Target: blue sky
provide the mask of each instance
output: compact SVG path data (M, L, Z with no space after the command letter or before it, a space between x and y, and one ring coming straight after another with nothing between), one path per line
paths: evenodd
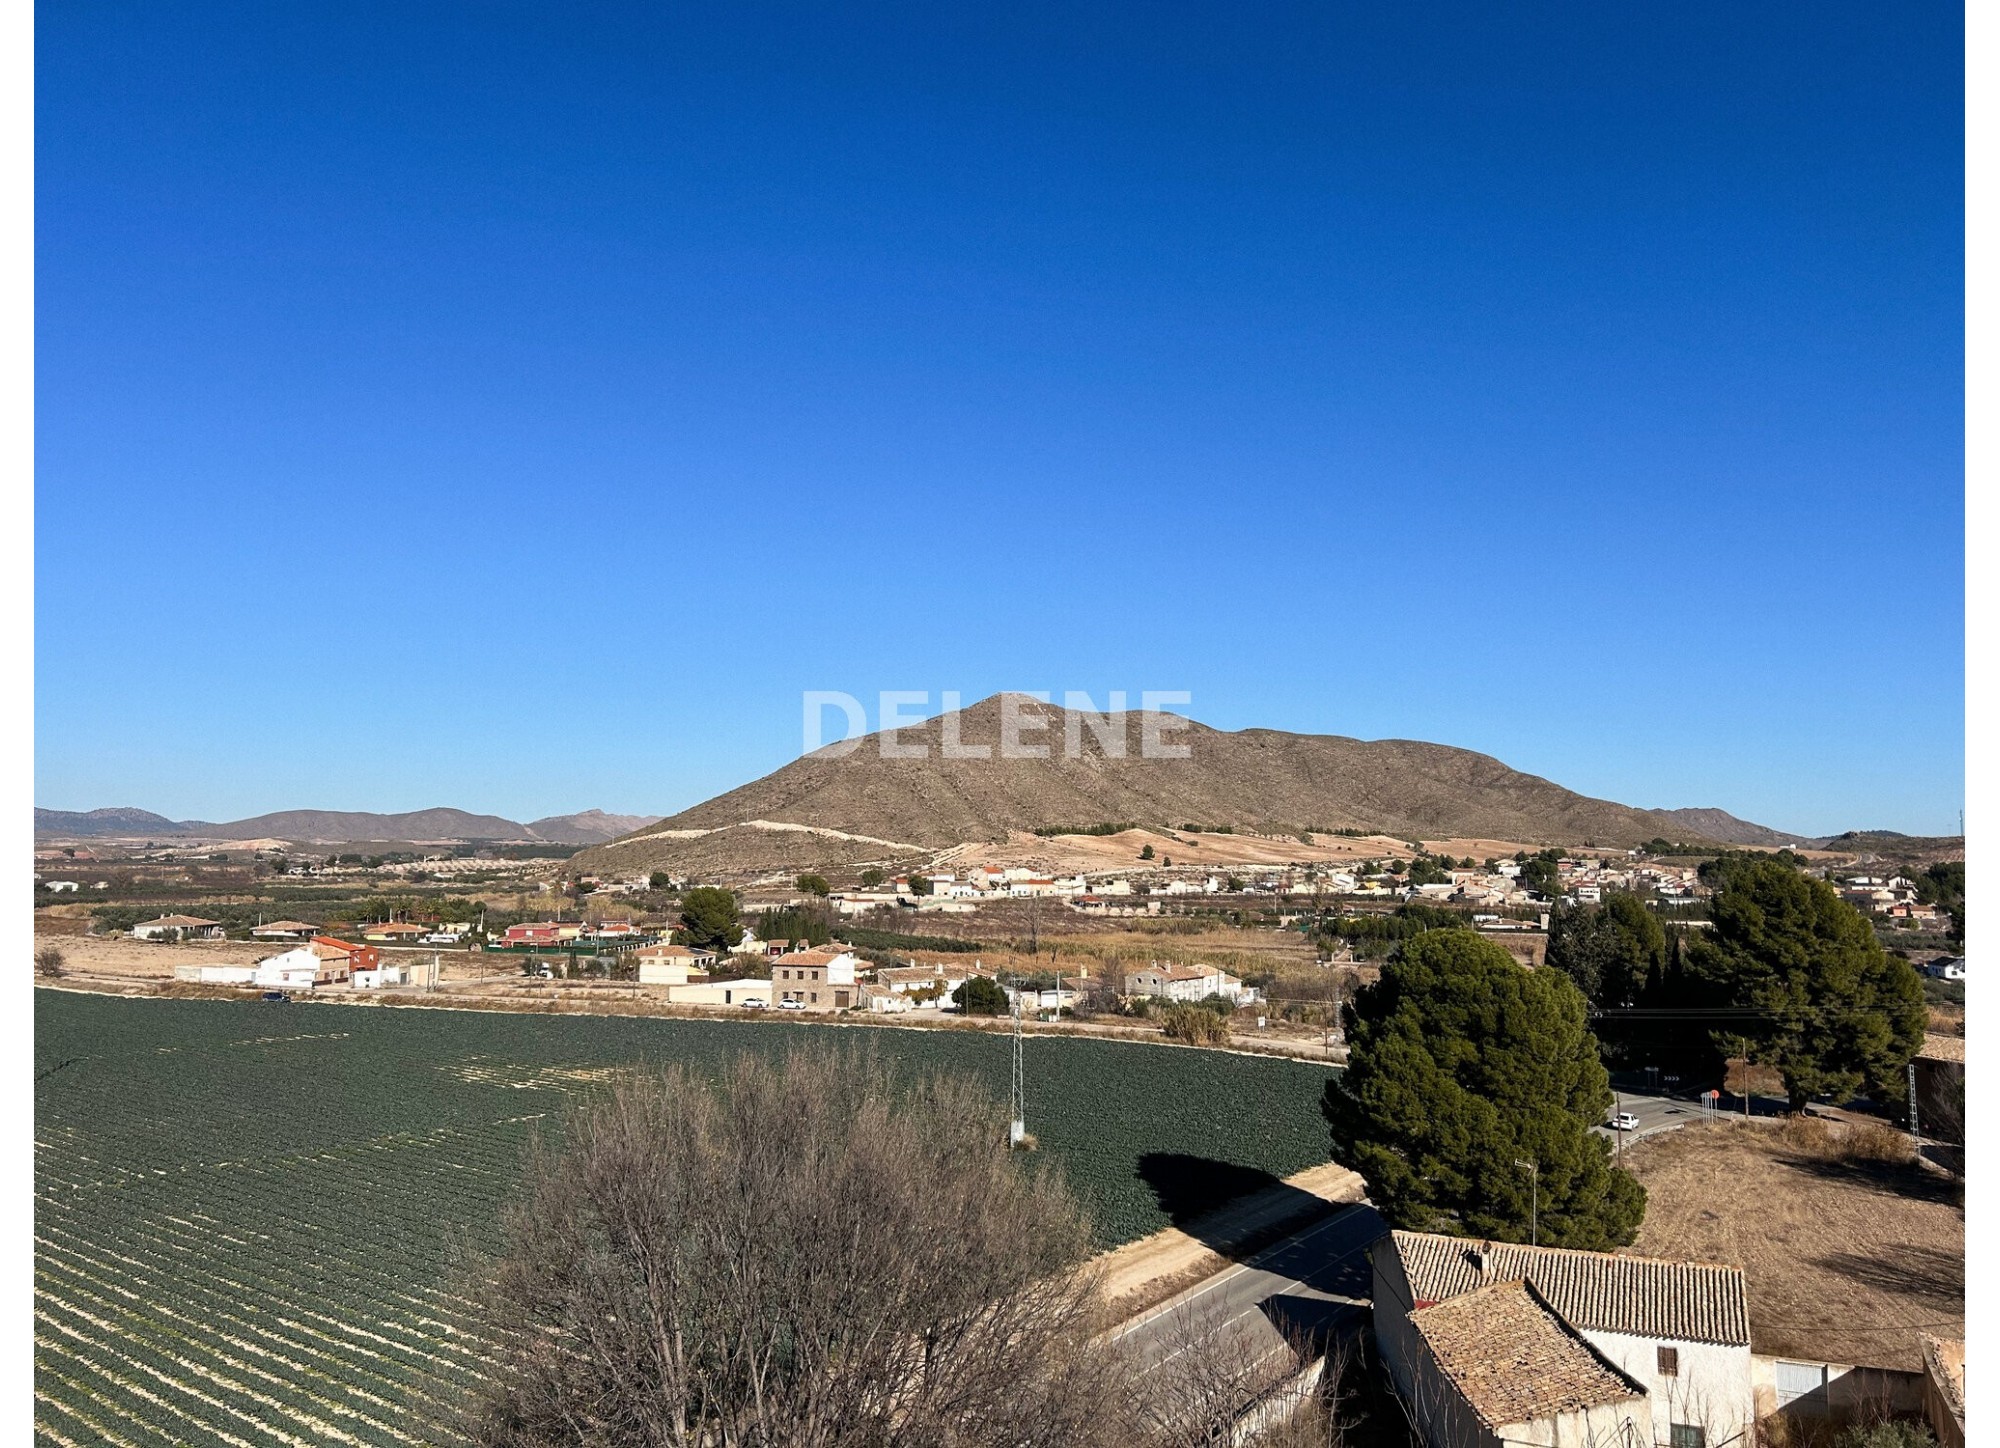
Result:
M1204 722L1456 743L1588 792L1649 806L1714 805L1787 829L1955 831L1963 784L1961 21L1940 7L867 6L385 4L161 7L72 0L38 15L37 802L223 819L278 807L677 810L795 756L802 690L1186 689Z

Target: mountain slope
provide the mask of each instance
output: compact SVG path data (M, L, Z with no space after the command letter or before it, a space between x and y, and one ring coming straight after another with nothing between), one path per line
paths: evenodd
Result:
M584 845L602 843L657 823L659 816L610 814L597 808L572 814L546 817L529 822L526 827L536 838L553 843Z
M1108 756L1090 729L1059 707L1023 700L1021 713L1047 721L1023 740L1050 742L1049 758L943 759L940 719L900 732L900 743L925 746L925 758L883 758L878 735L840 756L835 745L579 858L582 868L614 869L684 861L718 865L723 830L745 863L788 863L809 858L862 858L840 835L928 848L1002 837L1010 831L1116 822L1146 825L1224 825L1274 831L1366 829L1410 839L1462 837L1629 846L1659 835L1686 836L1690 827L1673 815L1590 798L1472 751L1406 740L1369 741L1256 729L1228 733L1168 714L1166 742L1188 746L1187 759L1141 758L1142 715L1123 715L1127 757ZM963 711L961 742L994 744L1000 735L1000 695ZM1064 744L1073 730L1083 747L1073 758Z
M1762 826L1743 820L1717 808L1679 808L1658 812L1680 822L1687 838L1725 844L1778 848L1811 844L1807 838ZM1667 836L1677 840L1682 836Z
M73 838L116 836L140 836L163 837L188 833L190 824L174 821L149 811L128 807L73 811L36 807L34 813L35 834Z

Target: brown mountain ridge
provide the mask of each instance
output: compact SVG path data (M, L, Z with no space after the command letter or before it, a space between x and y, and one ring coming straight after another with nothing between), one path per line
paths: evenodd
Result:
M1187 758L1142 758L1144 714L1117 716L1128 746L1122 759L1105 750L1084 716L1022 696L1011 697L1023 720L1042 719L1044 727L1020 731L1022 742L1047 746L1045 758L945 758L942 717L900 731L891 743L923 748L922 758L883 758L884 734L868 735L851 751L832 746L577 858L580 868L608 870L670 866L690 868L828 863L926 851L1028 831L1116 823L1170 828L1188 824L1270 832L1361 830L1410 839L1477 838L1574 845L1631 846L1656 837L1688 839L1691 820L1674 812L1645 810L1582 795L1473 751L1411 740L1363 740L1261 729L1223 731L1168 713L1152 720L1167 743L1186 747ZM958 734L961 745L998 745L1004 696L996 695L962 711Z

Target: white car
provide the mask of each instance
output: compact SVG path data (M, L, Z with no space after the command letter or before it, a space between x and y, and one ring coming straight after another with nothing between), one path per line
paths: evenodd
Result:
M1606 1123L1611 1129L1621 1132L1638 1130L1639 1124L1637 1116L1630 1112L1618 1112Z
M794 999L786 999L778 1002L778 1008L786 1010L801 1010L805 1008L804 1002Z
M739 1003L741 1008L759 1010L767 1008L768 1003L760 999L750 998Z

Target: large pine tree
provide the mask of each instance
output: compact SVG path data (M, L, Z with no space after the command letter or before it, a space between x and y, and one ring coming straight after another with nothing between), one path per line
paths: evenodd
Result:
M1632 1242L1644 1212L1644 1188L1610 1161L1610 1143L1589 1128L1603 1121L1613 1099L1580 991L1560 971L1524 969L1501 947L1465 929L1431 931L1406 942L1377 982L1360 991L1344 1012L1351 1052L1345 1076L1329 1081L1323 1101L1336 1159L1363 1175L1378 1208L1393 1226L1526 1242L1531 1231L1531 1188L1539 1196L1539 1240L1544 1244L1603 1250ZM1537 1181L1519 1164L1535 1165Z
M1747 1014L1728 1034L1718 1033L1718 1046L1780 1069L1794 1113L1817 1095L1843 1099L1861 1091L1879 1101L1904 1098L1904 1069L1922 1042L1928 1014L1919 978L1906 960L1886 954L1867 919L1825 883L1775 859L1721 861L1711 907L1712 929L1695 937L1688 950L1690 971L1714 997Z

